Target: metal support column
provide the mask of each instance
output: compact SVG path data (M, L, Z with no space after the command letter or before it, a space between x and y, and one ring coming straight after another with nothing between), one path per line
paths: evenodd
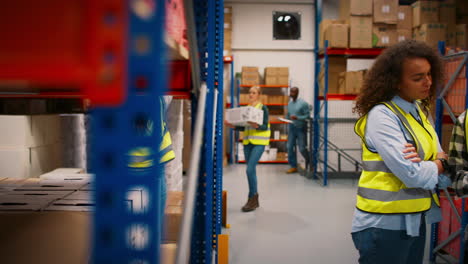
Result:
M133 7L129 0L126 8L129 10L125 17L113 17L110 13L109 27L129 21L127 46L128 54L126 58L116 57L112 51L112 46L104 59L110 63L123 60L128 62L126 81L127 91L127 99L122 106L113 108L101 107L91 110L91 127L92 131L91 146L91 171L96 175L94 180L96 210L93 216L93 236L92 263L158 263L161 228L161 177L164 177L163 169L159 162L159 146L162 139L162 115L160 98L166 88L165 46L163 40L165 9L165 1L159 0L145 6L144 10ZM133 189L141 190L142 196L149 200L144 209L136 210L125 203ZM133 151L141 151L137 159L128 154ZM111 74L107 77L112 78Z

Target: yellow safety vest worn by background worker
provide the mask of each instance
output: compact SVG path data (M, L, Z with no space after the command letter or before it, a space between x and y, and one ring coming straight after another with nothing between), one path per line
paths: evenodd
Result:
M162 131L161 132L162 138L160 143L159 152L160 159L159 163L162 164L170 161L175 158L175 153L172 147L172 142L170 134L165 121L165 105L164 101L161 97L160 99L161 127ZM130 159L128 163L128 167L135 168L147 168L153 166L153 161L154 157L151 148L147 147L137 147L128 152L128 155ZM148 120L145 130L145 134L149 136L153 133L153 122Z
M243 144L246 145L250 143L256 145L269 145L270 136L271 136L270 124L268 121L268 126L267 130L258 130L253 128L249 126L245 127L244 132ZM262 110L264 104L258 103L255 107L258 109Z
M402 213L415 213L429 210L431 206L431 191L425 190L421 188L408 188L399 178L395 176L385 164L382 158L377 152L373 152L367 147L365 139L365 132L367 121L367 114L356 121L355 132L361 137L363 152L362 156L363 164L363 170L359 180L356 206L359 210L371 213L389 214ZM391 111L395 113L411 136L418 154L421 159L425 161L436 159L438 149L437 136L434 129L423 112L418 105L418 110L421 121L416 120L411 114L407 113L400 108L393 102L387 102L383 104L388 107ZM432 195L437 205L440 204L436 193Z

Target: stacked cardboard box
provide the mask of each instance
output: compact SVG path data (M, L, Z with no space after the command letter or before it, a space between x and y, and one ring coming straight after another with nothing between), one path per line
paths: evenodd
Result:
M340 73L346 71L346 58L342 57L329 57L328 62L329 66L328 67L328 93L340 93L344 92L339 90L340 84L339 86L340 80ZM324 72L325 71L321 70L321 74L319 76L319 82L321 87L323 87L324 83ZM324 89L320 89L321 92Z
M232 7L228 6L224 6L224 44L223 55L226 56L231 56L232 54Z
M373 9L372 0L340 0L340 19L346 21L349 25L349 48L372 48L372 17Z
M439 4L439 22L446 25L446 46L450 47L454 47L457 45L456 42L456 17L455 0L444 0L446 1L441 1Z
M289 68L287 67L265 67L264 74L265 84L268 85L283 85L288 86L289 80Z
M397 42L400 42L405 40L412 39L412 33L413 17L412 8L413 7L409 6L400 5L398 8L398 12L397 33Z
M423 41L432 46L437 47L439 41L445 41L447 37L447 25L439 22L439 2L433 1L418 1L412 4L413 14L413 38L417 40Z
M345 21L341 20L335 20L325 19L320 23L319 30L319 36L321 48L325 46L325 40L328 40L328 47L337 48L347 48L349 44L349 25L347 25Z
M344 94L358 94L360 91L364 82L364 78L367 71L366 70L362 70L360 71L354 71L346 72L346 76Z
M459 24L468 24L468 1L464 0L456 0L456 23Z
M373 47L387 47L397 43L397 34L398 12L398 0L373 0L373 11Z
M456 46L463 49L468 49L468 24L460 24L456 25Z
M7 115L1 115L0 122L4 125L0 132L0 166L2 169L2 177L22 178L37 177L43 173L54 169L60 167L62 158L60 136L60 117L56 115L13 116Z
M241 77L241 84L246 85L256 85L260 84L260 76L259 74L258 67L243 66L242 68Z

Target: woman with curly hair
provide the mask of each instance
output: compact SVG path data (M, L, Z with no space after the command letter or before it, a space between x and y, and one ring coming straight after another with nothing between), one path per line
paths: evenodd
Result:
M436 51L423 42L409 40L397 44L388 48L379 56L366 76L361 92L357 99L354 110L360 117L355 126L355 132L361 137L363 152L363 170L359 179L356 206L352 226L352 239L360 254L359 263L409 263L414 264L423 262L426 228L426 223L434 223L441 220L438 197L434 190L436 186L444 188L450 185L450 180L443 174L447 156L441 149L429 112L429 105L443 79L441 59Z

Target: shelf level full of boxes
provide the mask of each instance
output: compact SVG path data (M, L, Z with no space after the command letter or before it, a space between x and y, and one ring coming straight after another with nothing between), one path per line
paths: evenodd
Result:
M237 80L235 89L233 92L232 103L226 107L231 107L235 105L240 106L244 106L248 105L249 97L249 89L253 86L259 86L262 92L259 100L268 108L269 114L269 119L271 134L270 144L266 146L265 150L260 159L259 163L266 164L282 164L287 163L287 127L288 123L280 120L277 118L284 118L289 100L288 91L289 93L289 69L286 67L265 67L263 78L265 84L261 84L261 77L257 67L246 67L242 67L241 80ZM232 152L230 156L233 162L245 163L245 159L243 151L243 131L235 131L231 147Z
M339 20L322 19L322 1L317 1L315 5L316 15L316 47L320 47L315 54L315 77L313 140L311 156L314 177L321 177L323 185L327 185L329 170L334 176L336 173L344 175L338 167L343 165L342 158L349 166L348 170L354 168L353 173L358 175L360 155L358 150L360 146L347 146L338 139L333 138L333 126L344 126L343 131L348 131L350 137L356 137L352 131L352 124L356 117L351 115L340 115L339 111L351 113L352 101L360 89L365 71L370 66L353 67L353 72L348 68L353 65L350 59L357 58L374 58L380 54L383 48L407 39L417 39L425 42L437 49L438 42L446 40L449 46L462 49L467 47L467 34L466 27L468 15L460 10L466 10L466 1L417 1L410 5L399 5L399 1L369 0L356 0L346 1L342 0L340 4ZM348 119L344 125L343 117Z
M222 79L223 1L197 1L186 9L183 1L121 1L105 0L97 2L86 0L61 4L56 1L38 4L34 1L11 2L3 7L0 16L6 27L0 27L0 33L9 40L2 42L0 56L9 62L1 65L0 82L8 84L9 91L0 90L0 97L41 98L70 97L90 100L90 134L74 137L70 145L85 138L90 152L80 149L73 153L66 153L60 134L54 135L56 124L41 116L25 117L17 122L24 122L23 137L27 144L13 155L15 160L1 158L1 162L8 162L12 170L21 167L21 177L37 177L24 179L0 178L0 221L4 227L24 222L23 228L2 232L3 258L8 263L173 263L179 255L178 263L208 263L215 259L217 263L227 263L226 251L218 251L219 246L225 248L226 237L221 234L222 158L222 112L223 104ZM193 196L169 191L166 206L162 203L163 166L160 162L160 143L166 117L160 99L167 94L169 74L168 68L172 68L172 76L177 75L180 79L169 81L183 90L171 91L172 95L191 99L195 109L203 93L207 92L203 115L205 135L202 139L203 155ZM194 46L199 49L194 53L210 55L198 61L190 57L204 86L196 85L192 96L189 91L191 84L187 82L188 50ZM85 152L89 156L79 160L92 174L75 171L53 170L78 153ZM179 144L181 119L168 115L167 126L177 128L171 131L177 164L183 159ZM183 200L194 201L193 224L185 235L178 228L186 216L183 212L188 206ZM24 45L24 38L17 35L26 26L38 45ZM166 50L170 52L171 60L181 60L182 70L166 59ZM167 165L166 172L181 172L180 166ZM189 44L185 32L196 33ZM174 100L170 107L181 109L181 105ZM44 148L55 155L41 155ZM183 187L180 183L168 182L167 185ZM30 240L31 235L46 241ZM60 129L60 124L57 129L63 133L75 132ZM48 132L44 134L41 127L47 127ZM24 16L14 16L18 13L28 14ZM27 133L33 134L33 141Z
M468 52L464 51L444 56L445 70L445 78L444 87L440 90L436 100L436 130L441 140L441 144L443 149L448 151L452 130L457 117L468 108ZM465 233L468 222L467 198L461 198L454 195L445 190L440 190L440 198L442 214L442 221L436 224L432 225L431 240L431 259L434 260L438 257L451 263L466 263L465 247L466 241ZM445 49L442 44L440 50L444 51Z

